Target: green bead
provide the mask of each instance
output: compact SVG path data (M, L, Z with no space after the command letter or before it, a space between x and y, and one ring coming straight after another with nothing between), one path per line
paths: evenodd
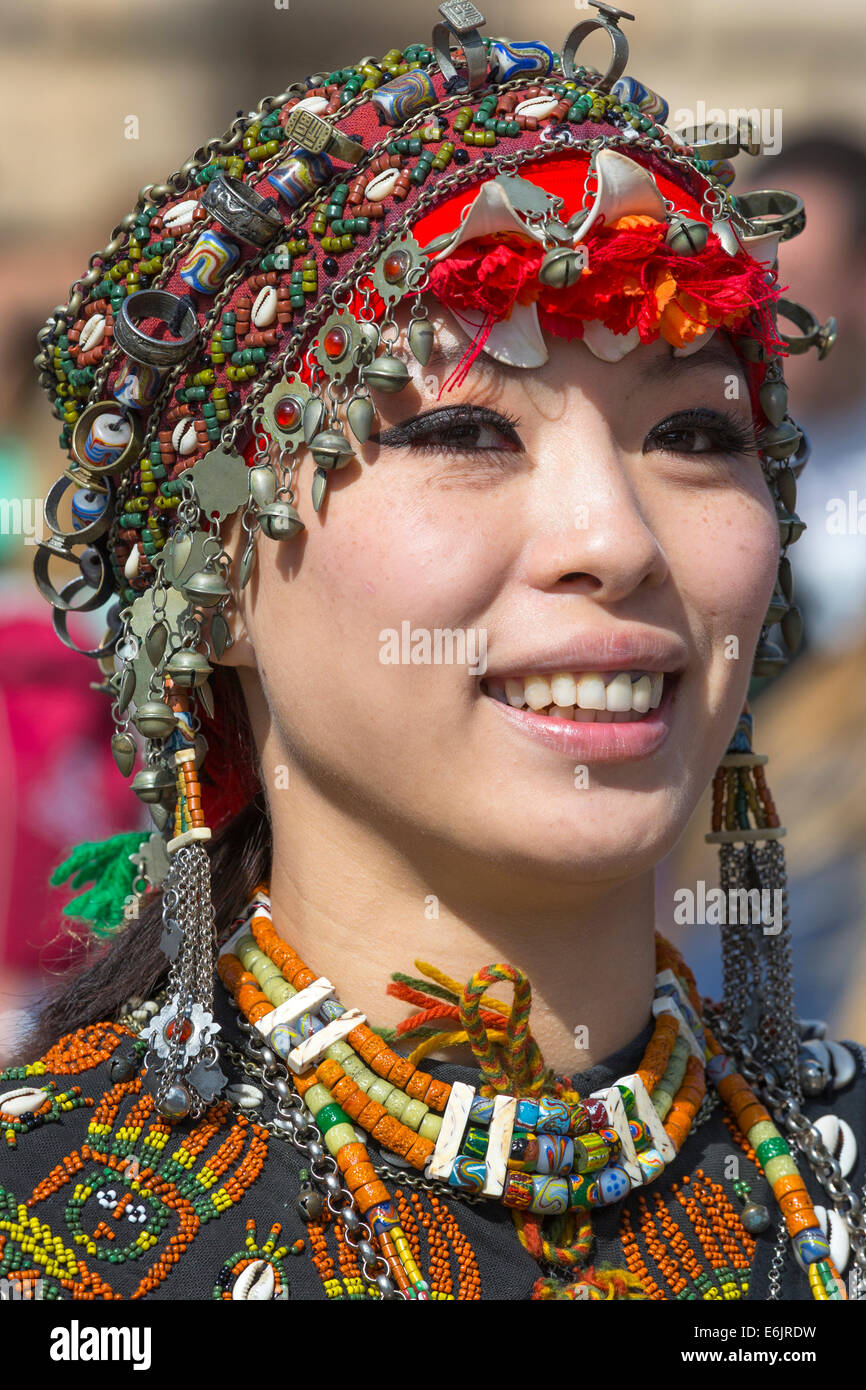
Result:
M790 1151L784 1138L780 1137L766 1139L763 1143L759 1144L755 1150L758 1161L762 1167L766 1166L767 1162L782 1155L789 1155Z
M391 1092L395 1089L393 1085L383 1078L377 1078L376 1082L371 1086L367 1093L370 1099L374 1100L384 1106L387 1099Z
M329 1095L329 1103L325 1104L318 1112L315 1117L318 1125L324 1133L335 1125L349 1123L348 1117L342 1109Z
M402 1120L403 1114L409 1102L409 1097L395 1087L384 1103L386 1111L396 1119Z
M436 1142L441 1129L442 1119L440 1115L430 1112L424 1117L419 1126L418 1131L420 1137Z
M341 1064L345 1073L354 1079L358 1073L364 1069L365 1065L362 1058L355 1054L349 1057L342 1059Z

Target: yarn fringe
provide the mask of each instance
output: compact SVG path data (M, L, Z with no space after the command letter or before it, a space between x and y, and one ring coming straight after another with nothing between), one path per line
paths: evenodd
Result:
M67 859L55 868L50 877L51 884L57 886L72 878L72 887L78 889L89 883L92 887L66 903L62 911L64 917L88 922L91 934L98 938L106 938L117 934L125 925L124 907L133 893L133 888L138 872L130 857L138 852L143 842L150 837L147 830L119 834L100 842L83 842L75 847Z

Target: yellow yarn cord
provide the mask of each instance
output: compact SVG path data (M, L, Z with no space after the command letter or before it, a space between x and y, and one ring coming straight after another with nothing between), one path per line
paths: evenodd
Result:
M408 1056L407 1060L417 1067L421 1060L438 1047L469 1042L467 1031L461 1030L454 1032L446 1030L432 1035L422 1040ZM499 1030L489 1032L488 1036L494 1043L504 1043L507 1037L506 1032Z
M433 965L416 959L414 963L417 970L438 984L456 994L459 999L464 987ZM508 1017L511 1011L511 1006L484 994L480 1001L482 1007L499 1012Z

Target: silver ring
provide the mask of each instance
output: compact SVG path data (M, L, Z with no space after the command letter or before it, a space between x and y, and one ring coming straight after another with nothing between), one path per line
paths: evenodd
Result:
M804 230L806 220L803 199L787 190L765 189L742 194L737 197L737 207L748 220L767 233L779 233L781 242L790 239Z
M225 230L240 240L258 248L264 247L283 227L283 220L275 208L268 206L267 200L239 179L226 175L219 175L207 184L200 201Z
M74 485L73 479L65 472L52 485L45 499L44 506L44 515L49 528L55 536L65 544L85 544L99 537L108 527L111 515L110 498L103 512L96 519L77 530L66 532L61 530L57 520L57 510L59 502L69 487Z
M437 7L445 22L437 22L432 31L431 44L440 71L449 84L453 82L465 89L472 90L482 85L487 77L488 64L487 51L478 29L486 23L485 17L470 0L446 0ZM459 74L451 58L449 34L454 36L462 49L466 66L465 77Z
M118 633L109 629L106 639L100 647L88 650L78 647L68 633L67 624L67 612L84 611L75 607L71 601L88 583L82 575L69 581L60 591L59 596L66 606L62 608L53 605L52 620L55 633L66 647L82 655L96 659L100 659L112 653L116 644Z
M114 340L128 357L143 364L157 367L176 365L187 356L196 339L199 327L197 314L190 303L184 303L179 296L164 290L144 290L131 295L122 301L120 313L114 320ZM154 339L143 332L137 325L138 320L156 318L167 324L171 322L182 304L183 308L179 338L177 342Z
M624 72L628 62L629 48L627 37L618 27L619 18L635 19L633 15L602 3L598 0L589 0L608 18L587 19L574 26L567 36L561 52L561 66L565 80L574 80L574 57L579 46L593 31L600 30L606 33L611 41L612 57L609 66L597 83L592 84L595 90L607 93Z

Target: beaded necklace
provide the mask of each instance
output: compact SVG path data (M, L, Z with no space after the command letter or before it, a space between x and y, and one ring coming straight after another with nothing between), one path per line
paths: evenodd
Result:
M508 1015L508 1039L518 1078L510 1081L480 1025L483 985L493 979L511 979L517 991L529 982L511 966L489 966L467 984L460 1011L487 1084L439 1081L390 1048L358 1009L345 1009L328 978L315 975L273 928L267 884L260 884L219 953L218 974L240 1011L287 1067L295 1089L318 1127L355 1207L369 1225L394 1282L405 1298L429 1298L429 1288L414 1258L397 1209L355 1128L361 1129L398 1160L454 1191L497 1200L520 1215L588 1214L654 1182L676 1156L688 1136L710 1081L757 1160L781 1209L794 1250L815 1299L837 1301L847 1297L794 1157L771 1117L709 1030L693 975L677 950L657 933L653 1032L637 1071L578 1101L526 1092L538 1089L538 1054L528 1034L528 1009Z

